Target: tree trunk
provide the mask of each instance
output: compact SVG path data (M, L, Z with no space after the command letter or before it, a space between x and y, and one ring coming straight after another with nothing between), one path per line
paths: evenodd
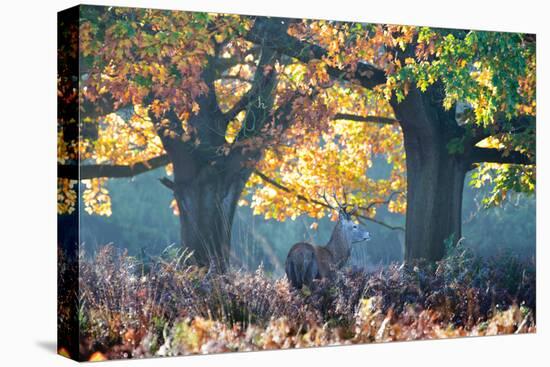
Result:
M430 89L426 94L414 89L401 103L392 103L403 130L407 170L407 205L406 218L405 261L424 259L431 261L440 260L445 254L445 241L451 239L455 244L461 237L462 200L464 180L467 167L465 154L449 154L447 145L459 128L452 113L442 109L436 91Z
M246 182L250 174L250 170L244 170L238 175L234 175L230 180L217 170L210 167L205 167L199 173L195 179L178 185L176 180L174 190L180 213L181 237L183 247L193 251L193 259L198 266L209 266L213 263L219 271L225 271L229 264L229 260L231 233L231 228L238 200Z
M445 142L438 141L422 142L415 136L406 135L405 140L407 171L407 202L405 252L405 261L409 261L422 258L432 261L440 260L445 254L445 241L450 239L455 243L461 236L461 221L463 186L466 169L460 158L448 154Z

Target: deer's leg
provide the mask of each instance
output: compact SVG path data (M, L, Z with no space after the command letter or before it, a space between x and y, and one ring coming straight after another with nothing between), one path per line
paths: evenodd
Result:
M319 267L315 255L313 251L311 251L306 258L304 262L303 284L307 284L309 288L313 284L313 280L319 278Z

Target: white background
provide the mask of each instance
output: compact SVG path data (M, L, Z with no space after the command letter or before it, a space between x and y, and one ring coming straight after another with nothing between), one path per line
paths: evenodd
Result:
M55 355L56 318L56 12L77 3L73 1L34 2L18 0L2 1L0 24L0 214L0 237L0 364L6 366L63 366L75 363ZM111 1L101 2L89 1L94 4L120 5L263 15L272 15L388 23L412 24L473 29L537 32L538 62L538 144L537 221L538 333L534 335L510 336L398 343L303 350L246 353L115 362L119 366L275 366L307 365L332 366L352 365L463 366L467 365L530 366L547 365L550 354L549 266L548 215L548 147L544 141L550 137L548 126L549 20L543 1L444 1L395 0L363 1L339 0L320 2L276 0L267 2L235 0L229 2L208 0L152 1Z

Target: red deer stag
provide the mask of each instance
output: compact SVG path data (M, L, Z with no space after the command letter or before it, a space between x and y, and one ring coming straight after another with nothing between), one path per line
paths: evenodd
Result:
M314 279L328 278L332 278L335 269L339 269L344 266L351 254L351 246L353 243L370 240L370 234L365 229L353 222L352 217L357 211L357 205L352 211L347 211L347 205L340 205L337 200L339 212L339 217L330 239L328 243L324 246L319 246L304 242L300 242L293 245L288 254L285 264L285 271L288 279L292 286L299 289L304 285L311 287Z

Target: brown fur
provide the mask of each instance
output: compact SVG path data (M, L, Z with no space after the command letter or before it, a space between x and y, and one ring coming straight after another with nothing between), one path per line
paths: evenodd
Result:
M340 220L334 228L330 241L326 246L318 246L303 242L295 243L290 250L285 263L285 270L288 278L293 287L300 288L304 285L311 287L313 280L318 279L327 278L332 279L335 269L341 268L347 261L350 255L351 251L349 240L342 229L342 223Z
M285 270L288 279L294 288L300 288L304 285L310 287L315 279L327 278L332 279L335 273L334 270L339 269L345 265L351 255L351 247L352 243L364 241L368 241L370 237L368 232L353 222L350 216L356 211L350 212L346 212L345 208L341 206L338 221L334 228L329 242L324 246L318 246L303 242L297 243L293 245L288 254L285 264Z

